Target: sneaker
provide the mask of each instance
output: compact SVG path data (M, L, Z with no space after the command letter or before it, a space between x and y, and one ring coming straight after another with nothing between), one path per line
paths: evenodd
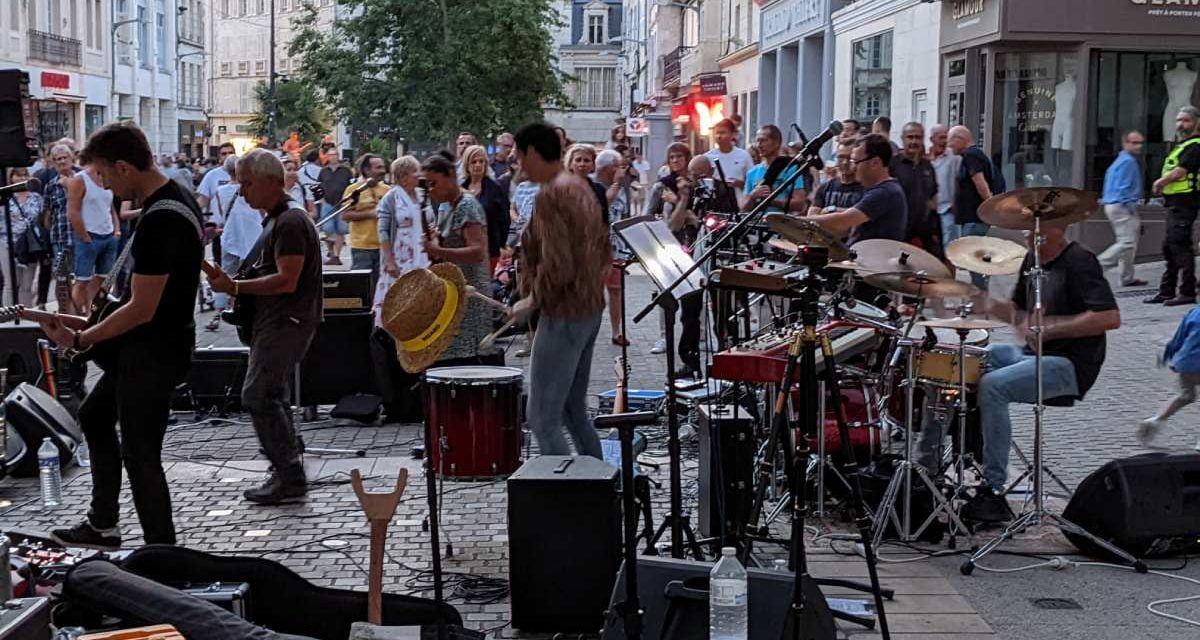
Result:
M666 352L667 347L666 340L660 337L654 344L649 353L656 354L661 354Z
M243 496L249 501L264 505L274 505L297 501L303 498L307 492L307 485L302 465L294 464L284 472L274 472L262 486L244 491Z
M1009 506L1007 501L1003 496L998 494L989 487L984 486L979 488L975 497L967 502L962 508L961 517L965 520L970 520L983 523L994 523L998 524L1011 521L1015 517Z
M69 529L56 529L51 532L50 537L53 541L66 547L85 548L106 551L115 551L120 548L122 540L119 527L102 530L95 529L88 521L84 521Z
M1136 436L1140 444L1144 447L1151 447L1154 440L1161 432L1166 425L1166 421L1156 418L1149 418L1139 422L1136 433Z
M219 312L204 326L207 331L213 332L217 331L220 326L221 317Z

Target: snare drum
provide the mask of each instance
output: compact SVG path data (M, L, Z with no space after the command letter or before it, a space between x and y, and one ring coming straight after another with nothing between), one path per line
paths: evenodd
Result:
M922 382L939 387L957 387L959 383L959 355L957 345L939 344L930 350L917 352L915 360L916 377ZM985 371L987 351L981 347L967 345L964 352L965 366L965 381L968 387L976 386Z
M517 368L484 366L430 368L425 374L425 411L435 445L427 454L431 456L432 467L439 476L459 478L494 478L513 473L520 465L522 372Z

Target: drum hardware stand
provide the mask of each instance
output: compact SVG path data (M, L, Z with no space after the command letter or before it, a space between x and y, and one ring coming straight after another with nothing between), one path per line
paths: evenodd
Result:
M906 348L905 383L905 417L904 421L905 441L904 457L895 467L894 474L875 513L873 545L877 547L881 542L886 531L889 518L896 529L899 540L906 542L916 540L944 511L952 527L966 530L965 525L955 512L953 507L929 476L923 466L914 462L913 441L913 418L915 383L914 359L916 346L908 337L924 304L924 297L919 297L904 335L895 341L889 369L894 369L898 363L901 347ZM912 526L912 483L914 474L923 482L930 492L934 505L930 514L914 533ZM900 517L896 513L896 499L902 500L903 513Z
M1003 493L1006 496L1012 494L1023 481L1033 475L1035 467L1014 440L1011 445L1012 449L1022 461L1024 469L1020 475L1010 483ZM1043 469L1047 476L1059 486L1063 491L1062 497L1069 497L1072 493L1064 482L1047 464L1043 464Z
M624 637L630 640L642 640L642 618L643 612L639 597L637 570L637 526L638 515L635 503L635 491L633 435L636 426L652 424L657 420L656 412L638 412L597 416L594 421L596 429L617 428L621 449L621 482L623 525L623 558L625 582L625 599L616 605L607 613L612 618L622 618Z
M1043 286L1046 275L1039 251L1044 242L1042 231L1042 217L1054 210L1054 202L1059 196L1059 190L1051 189L1046 194L1042 202L1029 208L1034 224L1033 265L1026 275L1032 284L1033 296L1032 322L1029 328L1035 339L1035 382L1037 390L1034 412L1034 449L1032 510L1028 501L1022 514L1008 525L1001 534L981 547L959 567L962 575L970 575L980 560L1031 526L1052 524L1061 530L1085 538L1122 560L1139 573L1145 573L1149 570L1141 560L1058 514L1045 510L1044 464L1044 431L1043 426L1044 402L1043 339L1044 321Z
M426 478L426 492L428 511L427 520L429 524L430 544L432 552L431 565L433 576L437 631L439 640L447 640L447 626L443 611L444 600L441 550L439 536L439 497L436 474L432 460L432 435L433 431L429 411L425 411L425 418L423 422L423 438L427 454L424 458L423 465ZM422 375L421 386L424 407L431 406L430 390Z
M298 430L296 430L296 437L301 456L308 454L319 456L343 456L366 457L366 449L350 449L316 448L306 446ZM293 405L300 410L302 419L308 421L315 420L316 415L315 407L303 407L301 399L301 364L297 363L294 368L293 379Z

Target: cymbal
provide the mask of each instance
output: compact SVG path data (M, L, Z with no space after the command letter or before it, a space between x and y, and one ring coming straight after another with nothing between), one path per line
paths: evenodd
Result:
M874 271L860 262L853 260L843 260L845 261L832 262L827 265L828 268L832 269L853 271L860 274L873 273Z
M959 330L990 330L1000 328L1007 326L1005 323L993 320L978 318L972 318L955 317L947 318L931 319L917 322L915 326Z
M1038 212L1043 226L1066 226L1084 219L1099 207L1097 197L1094 193L1066 187L1038 187L1018 190L994 196L980 205L978 215L983 222L1002 228L1018 230L1034 230L1034 213Z
M773 238L767 241L767 245L773 249L793 255L799 252L799 248L797 244L789 240L782 238Z
M960 268L985 275L1010 275L1018 272L1028 251L1026 247L1006 239L981 236L967 236L955 240L946 247L946 255L950 262Z
M809 245L829 248L829 261L841 261L849 258L849 252L839 238L811 221L781 213L769 213L765 218L769 228L797 246L802 245Z
M945 277L937 277L910 271L867 274L864 281L869 285L895 293L924 298L967 297L973 295L977 290L972 284Z
M951 272L939 259L928 252L907 243L883 239L868 239L853 244L852 251L857 255L856 260L869 270L881 273L904 272L922 272L935 278L951 278Z

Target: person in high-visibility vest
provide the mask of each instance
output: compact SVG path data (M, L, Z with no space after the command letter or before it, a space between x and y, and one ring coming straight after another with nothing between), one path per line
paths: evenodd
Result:
M1200 108L1186 106L1180 109L1176 117L1177 144L1164 161L1161 177L1153 183L1153 193L1163 195L1168 211L1168 226L1163 248L1167 266L1161 281L1159 291L1155 296L1146 299L1145 303L1162 303L1169 306L1196 304L1195 251L1193 238L1193 226L1200 211Z

